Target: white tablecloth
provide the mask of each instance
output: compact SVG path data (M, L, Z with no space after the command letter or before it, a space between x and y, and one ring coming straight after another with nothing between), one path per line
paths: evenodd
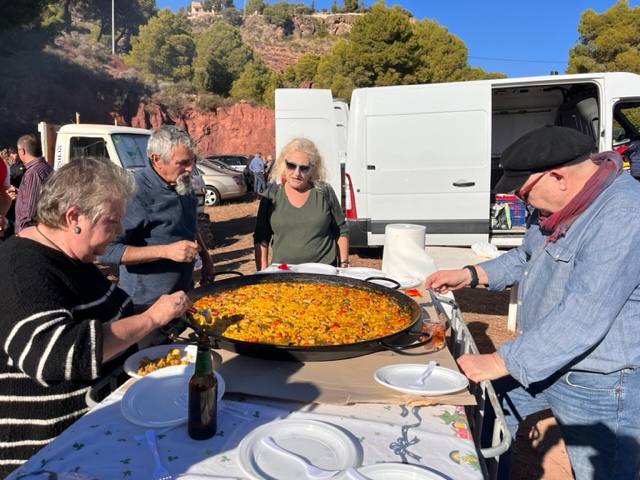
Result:
M162 462L175 477L184 479L247 478L240 466L236 447L245 435L258 426L276 419L288 418L321 420L336 425L349 432L362 448L364 465L382 462L401 462L419 465L441 474L442 478L459 480L483 478L463 407L449 406L410 407L378 404L334 405L304 405L250 397L226 396L218 413L218 433L210 440L194 441L187 435L186 424L167 431L158 430L158 446ZM114 392L101 403L28 461L8 478L15 479L17 475L44 470L56 472L77 472L88 478L113 479L150 479L154 464L152 456L145 442L136 438L144 433L145 428L130 423L121 415L120 404L122 393Z

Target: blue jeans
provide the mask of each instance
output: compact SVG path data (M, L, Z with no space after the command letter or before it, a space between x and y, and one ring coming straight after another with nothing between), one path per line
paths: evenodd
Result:
M511 379L495 382L496 391L501 390L503 407L507 424L514 438L520 421L531 414L550 408L558 422L564 438L576 480L595 479L638 480L640 473L640 368L630 368L607 374L579 371L570 371L546 381L535 384L526 389Z
M263 173L253 173L254 177L254 192L257 194L261 193L264 188L265 188L266 184L266 182Z

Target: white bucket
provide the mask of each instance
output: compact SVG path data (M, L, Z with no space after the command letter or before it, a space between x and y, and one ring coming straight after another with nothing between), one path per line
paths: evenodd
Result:
M382 263L382 271L392 277L411 277L423 280L437 269L434 259L425 251L425 238L426 230L424 226L411 224L388 224L385 229L385 238Z

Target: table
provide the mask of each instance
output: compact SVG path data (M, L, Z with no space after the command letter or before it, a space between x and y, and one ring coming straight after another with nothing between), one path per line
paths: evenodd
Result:
M398 462L418 465L438 474L435 478L469 480L482 479L482 470L463 405L406 405L402 403L359 403L351 404L294 402L250 395L226 394L218 413L218 433L210 440L196 441L188 437L186 425L157 431L159 452L163 463L176 479L247 479L240 465L237 448L242 438L258 426L279 419L307 419L320 420L338 426L349 433L353 441L362 451L363 465L385 462ZM75 423L8 478L16 480L24 474L43 470L81 473L83 479L150 479L154 464L151 453L142 437L146 428L129 423L120 412L120 401L130 380ZM421 292L421 297L416 299L428 311L425 292ZM323 362L330 367L339 363ZM228 385L234 383L234 379L226 379ZM225 372L225 363L219 371ZM437 313L430 312L432 319Z
M191 440L184 424L167 431L158 430L158 445L162 462L176 478L192 479L219 478L238 479L247 478L239 466L236 448L243 436L256 427L272 420L285 418L322 420L346 429L363 449L363 465L381 462L401 462L422 465L442 474L442 478L459 480L483 478L463 407L445 405L408 407L401 405L367 404L345 405L309 405L230 395L223 400L218 419L218 433L211 439L203 441ZM78 472L89 478L114 479L149 479L154 465L151 454L145 442L135 437L144 434L145 428L126 422L120 411L121 391L116 391L39 452L17 471L7 478L15 480L21 474L45 470L59 472Z

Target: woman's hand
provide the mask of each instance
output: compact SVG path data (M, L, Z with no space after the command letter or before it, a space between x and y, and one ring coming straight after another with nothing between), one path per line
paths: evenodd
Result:
M147 309L146 313L151 319L154 327L159 327L164 325L172 320L181 316L192 307L192 303L184 291L179 291L172 294L162 295L152 306Z

